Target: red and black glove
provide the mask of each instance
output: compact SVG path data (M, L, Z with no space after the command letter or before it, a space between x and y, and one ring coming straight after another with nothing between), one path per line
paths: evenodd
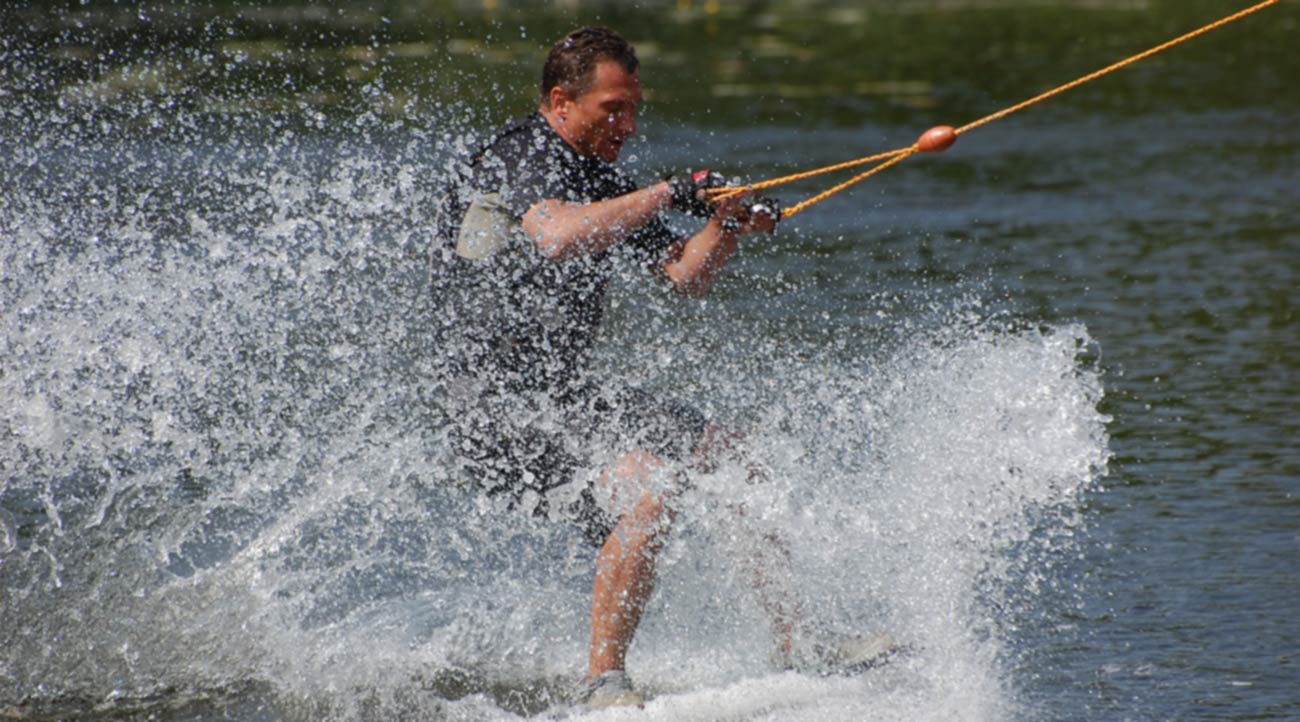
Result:
M713 206L708 201L706 190L727 186L725 178L719 173L708 170L702 170L679 176L671 176L667 180L672 191L672 209L702 218L710 218L713 214Z

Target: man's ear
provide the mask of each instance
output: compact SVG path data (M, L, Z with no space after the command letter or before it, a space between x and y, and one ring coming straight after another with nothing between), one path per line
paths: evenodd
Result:
M549 102L549 107L551 111L561 116L566 114L566 106L572 100L567 92L559 86L555 86L550 89L548 98Z

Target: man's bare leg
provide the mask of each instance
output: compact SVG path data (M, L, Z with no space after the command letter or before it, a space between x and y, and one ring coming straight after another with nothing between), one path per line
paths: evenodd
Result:
M754 590L756 599L768 620L770 630L777 644L778 655L788 660L797 637L804 632L805 616L800 596L794 586L792 562L790 551L781 536L774 531L760 533L746 516L742 505L729 506L733 516L731 526L733 556L749 585Z
M633 452L624 456L604 483L617 485L615 499L625 510L598 555L591 607L591 635L588 679L608 671L624 669L625 657L655 584L656 560L672 517L665 504L664 493L648 490L645 483L653 470L662 464L658 459L642 452Z
M779 654L788 660L804 620L803 608L793 584L792 557L782 537L774 531L760 534L746 517L744 504L728 505L734 516L733 528L740 565L756 595L760 606L768 618L771 632L776 640ZM694 451L698 470L706 473L714 469L720 458L726 456L745 467L749 484L767 482L767 470L752 462L744 451L744 435L717 425L709 425Z

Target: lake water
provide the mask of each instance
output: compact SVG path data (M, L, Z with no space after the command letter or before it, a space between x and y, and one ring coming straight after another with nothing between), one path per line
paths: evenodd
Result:
M959 125L1231 12L1235 2L1063 3L729 4L679 3L486 11L476 3L235 7L222 4L12 12L0 48L0 344L0 551L0 717L23 719L299 720L547 718L583 670L592 553L573 530L495 509L450 474L434 328L455 311L440 303L430 213L448 155L527 105L541 47L570 26L595 19L626 29L643 50L649 102L623 164L640 181L701 164L754 181L903 146L935 123ZM688 499L628 670L655 697L644 711L588 715L582 719L731 720L1279 720L1300 718L1300 138L1294 36L1300 9L1286 3L1118 76L964 135L948 153L910 160L783 223L774 236L748 240L708 301L674 299L631 270L616 284L597 368L680 399L743 431L772 482L751 487L740 469L718 469ZM912 651L863 677L822 679L770 672L765 623L734 568L747 543L723 510L738 498L791 543L797 585L815 617L842 631L889 630ZM813 179L771 191L789 205L831 184Z

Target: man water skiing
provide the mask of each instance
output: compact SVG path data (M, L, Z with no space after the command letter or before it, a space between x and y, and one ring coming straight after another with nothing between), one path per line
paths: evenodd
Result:
M505 126L469 162L468 177L449 202L448 244L454 242L460 328L450 389L457 460L491 495L505 495L511 506L573 520L599 549L591 608L591 640L583 702L598 706L642 703L623 673L625 656L655 583L655 561L673 517L672 502L695 472L731 449L730 437L695 410L616 383L597 384L583 374L603 314L606 289L618 263L629 260L644 265L678 292L694 297L706 294L745 234L772 232L779 217L774 202L745 195L709 205L699 191L722 184L716 173L698 172L639 189L613 165L635 128L642 95L635 52L622 36L605 28L581 28L554 45L544 66L538 112ZM873 651L862 644L799 645L798 605L780 584L756 583L777 634L782 665L816 657L819 662L852 664ZM660 218L672 209L708 219L693 236L678 238ZM600 452L611 451L597 479L583 480L584 472L600 465ZM768 569L758 577L780 576L783 571Z

